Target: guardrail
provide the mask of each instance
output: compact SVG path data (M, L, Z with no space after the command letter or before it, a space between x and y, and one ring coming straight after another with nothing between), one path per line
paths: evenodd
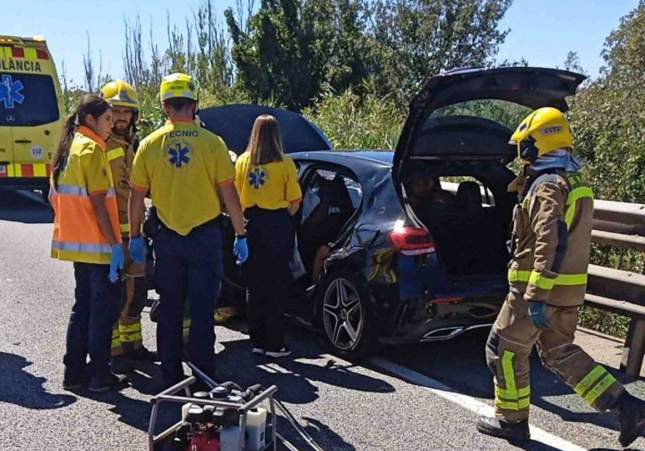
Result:
M589 279L585 301L587 305L631 318L627 336L625 340L620 368L630 377L639 377L645 351L645 275L594 265L589 265ZM645 205L599 200L594 202L594 221L592 233L592 243L645 252Z
M588 265L589 280L585 297L585 305L631 318L624 345L620 370L630 377L638 377L642 366L645 352L645 275L596 265ZM594 219L591 242L602 245L608 245L623 249L631 249L645 253L645 204L639 204L600 200L594 200ZM442 187L450 192L457 193L458 183L441 182ZM482 199L486 198L482 187Z

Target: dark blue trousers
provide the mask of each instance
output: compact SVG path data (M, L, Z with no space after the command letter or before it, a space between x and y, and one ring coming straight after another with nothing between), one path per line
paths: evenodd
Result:
M214 320L214 310L223 274L221 233L218 223L211 222L193 229L187 236L182 236L163 226L153 241L156 258L156 286L160 296L159 317L157 332L157 344L161 359L161 366L164 385L172 385L183 378L182 359L182 328L184 305L188 300L191 325L186 354L189 360L207 374L214 376L214 347L215 343Z
M85 373L89 368L91 376L104 375L109 372L110 351L112 328L118 317L121 304L122 293L122 282L112 283L108 280L109 265L81 263L74 263L74 272L76 284L75 293L75 302L73 306L68 325L66 341L66 352L64 360L66 374L73 376ZM90 358L90 364L88 369L87 362L88 353Z

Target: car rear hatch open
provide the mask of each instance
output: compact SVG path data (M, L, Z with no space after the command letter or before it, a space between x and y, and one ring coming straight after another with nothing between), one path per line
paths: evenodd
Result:
M223 138L229 148L240 155L246 148L255 119L260 115L265 114L273 115L278 121L283 139L284 151L288 153L304 151L332 150L332 145L320 129L314 124L306 120L302 115L291 111L259 105L232 104L200 110L198 114L208 130Z
M465 158L487 157L509 162L515 157L514 149L506 144L509 136L503 137L506 128L484 119L474 118L430 118L431 114L440 108L473 100L502 100L534 109L547 106L555 107L563 111L568 111L566 97L573 95L585 76L571 72L555 69L524 67L506 67L491 69L461 69L449 71L426 79L420 91L411 101L408 117L404 126L395 151L393 172L398 190L401 178L406 172L406 166L411 158L418 157L433 158ZM464 127L459 121L472 121L472 127ZM457 126L460 133L454 133Z

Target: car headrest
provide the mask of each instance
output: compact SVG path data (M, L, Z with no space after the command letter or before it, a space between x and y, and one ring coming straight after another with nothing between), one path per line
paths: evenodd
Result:
M478 208L482 207L482 201L480 189L480 185L476 182L472 181L464 181L459 184L457 192L457 197L458 201L463 207L470 208Z

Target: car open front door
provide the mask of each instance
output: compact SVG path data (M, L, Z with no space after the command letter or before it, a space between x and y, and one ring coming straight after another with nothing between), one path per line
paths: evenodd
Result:
M404 126L395 151L393 172L398 190L400 186L399 180L405 173L405 165L412 156L421 154L425 157L445 158L448 150L457 158L460 152L472 153L472 146L464 145L457 139L450 135L451 124L431 124L437 128L434 139L429 142L421 138L426 131L428 118L439 108L474 100L503 100L534 109L547 106L555 107L563 111L568 111L566 97L574 95L579 84L586 78L582 75L562 70L528 67L508 67L492 69L462 69L450 71L426 79L420 91L411 101L408 117ZM508 159L511 149L504 146L498 146L499 158ZM479 142L481 138L476 127L472 127L472 142ZM495 138L494 129L490 137L497 140L501 137ZM446 146L446 140L454 145ZM461 134L467 128L461 127ZM483 123L482 128L488 128Z

